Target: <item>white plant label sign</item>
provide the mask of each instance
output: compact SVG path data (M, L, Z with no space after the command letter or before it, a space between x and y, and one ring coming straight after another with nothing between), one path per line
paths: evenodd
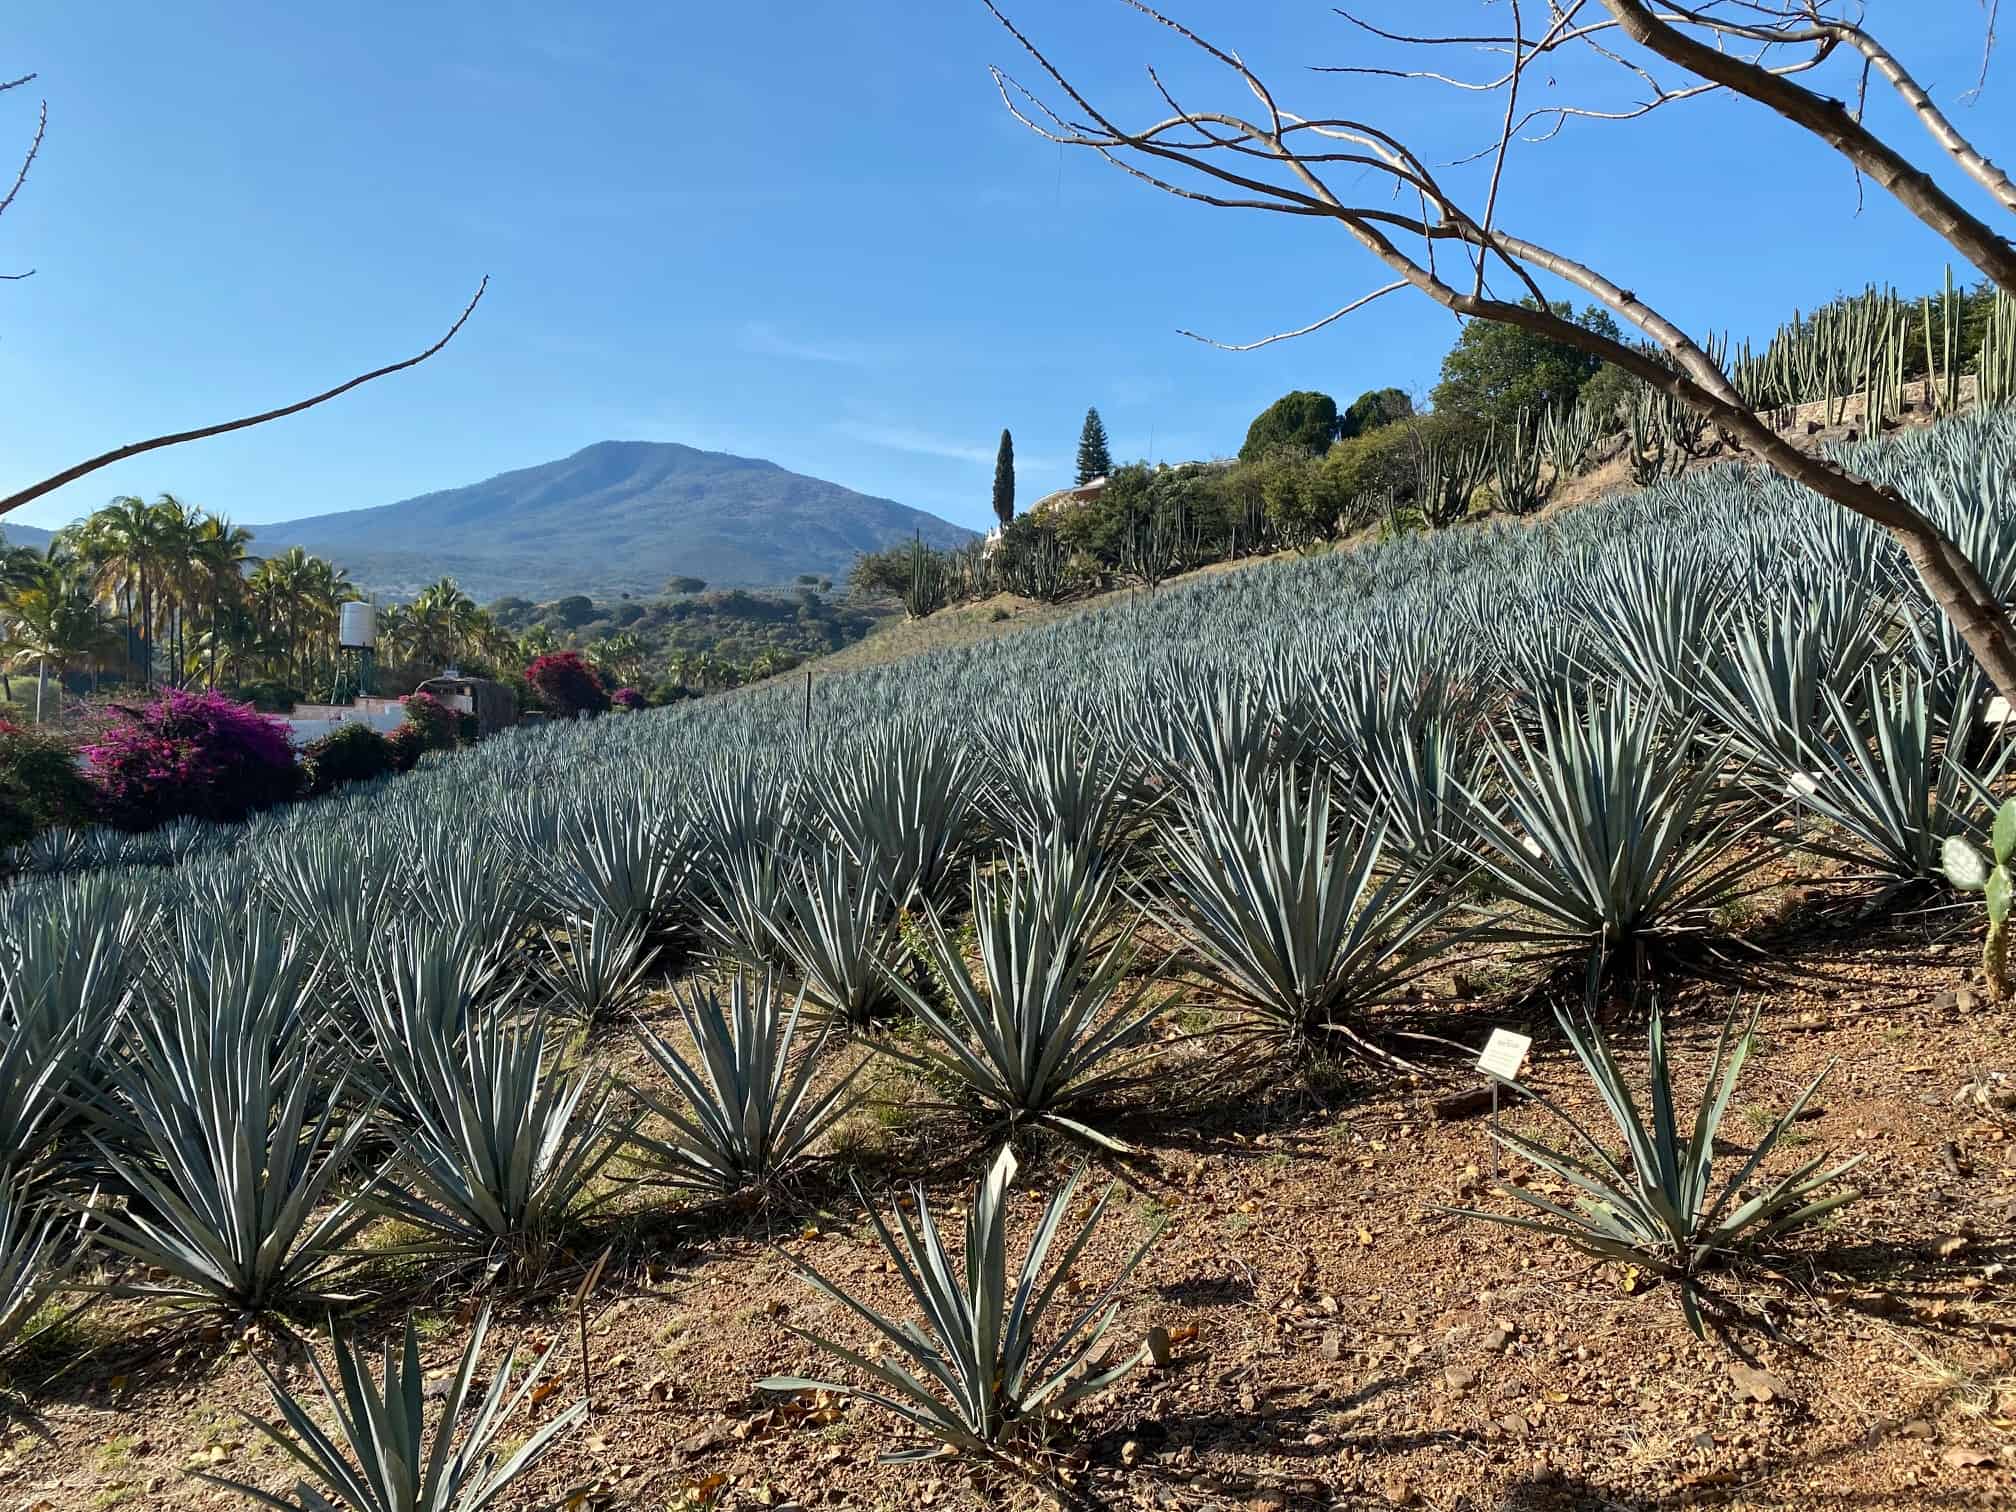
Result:
M1532 1041L1530 1037L1502 1029L1493 1030L1477 1061L1477 1069L1486 1075L1505 1082L1515 1082L1530 1050Z

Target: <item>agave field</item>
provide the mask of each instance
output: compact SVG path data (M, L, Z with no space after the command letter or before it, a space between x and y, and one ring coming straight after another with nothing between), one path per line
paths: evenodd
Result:
M1697 1497L1823 1505L1851 1451L1899 1507L2007 1488L2016 1378L2000 1291L2013 1176L2000 1144L2016 1062L1999 1000L2016 816L1992 693L1883 534L1772 477L1725 466L1546 520L1426 534L1218 577L966 650L663 711L506 733L469 752L236 825L40 835L0 897L0 1341L20 1423L0 1460L0 1494L27 1506L263 1504L308 1509L764 1505L1667 1505ZM2016 418L1988 412L1857 449L1855 465L1925 502L2002 592L2016 594ZM1525 1024L1537 1037L1530 1087L1503 1088L1503 1119L1434 1116L1482 1084L1470 1065L1492 1027ZM1827 1032L1883 1004L1920 1017ZM1882 1138L1939 1151L1930 1177Z

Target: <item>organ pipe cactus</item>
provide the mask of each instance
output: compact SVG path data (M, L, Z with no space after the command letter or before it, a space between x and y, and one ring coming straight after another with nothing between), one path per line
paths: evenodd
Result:
M1991 1000L2006 1003L2010 994L2006 929L2016 888L2012 886L2011 861L2016 855L2016 798L2003 803L1993 823L1990 837L1991 859L1962 836L1949 836L1944 844L1942 860L1947 879L1959 890L1984 894L1989 923L1982 965Z

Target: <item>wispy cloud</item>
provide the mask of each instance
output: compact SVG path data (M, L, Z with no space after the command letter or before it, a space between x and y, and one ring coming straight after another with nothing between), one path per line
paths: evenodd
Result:
M829 427L834 434L868 445L909 454L960 462L992 469L997 453L995 445L969 445L956 440L906 427L854 421L835 421ZM1055 458L1039 455L1027 455L1017 451L1017 470L1047 470L1059 465Z
M879 355L873 350L858 344L812 340L780 329L771 322L753 321L744 324L740 334L741 347L754 354L805 362L865 367L873 364Z

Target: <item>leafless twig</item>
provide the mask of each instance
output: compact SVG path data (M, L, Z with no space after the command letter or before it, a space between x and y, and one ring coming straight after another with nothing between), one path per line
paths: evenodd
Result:
M358 375L332 388L295 403L226 422L129 443L75 465L0 500L0 516L106 466L147 452L245 429L297 414L336 398L364 384L420 364L443 349L462 328L487 290L487 274L462 312L441 339L417 355Z

